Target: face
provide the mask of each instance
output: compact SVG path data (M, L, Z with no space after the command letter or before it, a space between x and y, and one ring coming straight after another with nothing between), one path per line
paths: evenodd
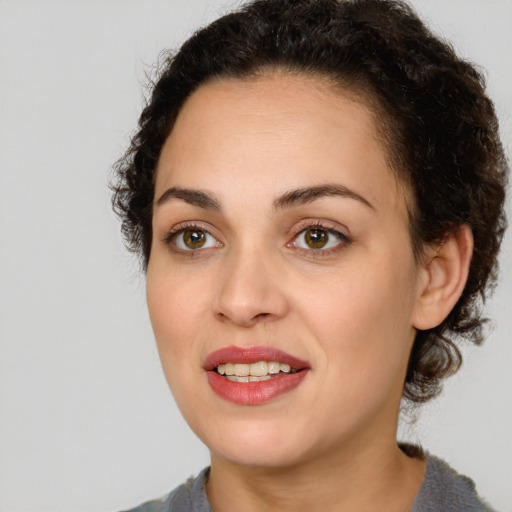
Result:
M404 193L389 167L372 115L363 103L330 87L320 79L280 74L246 81L221 81L204 85L188 99L162 151L157 168L152 248L147 275L147 302L164 372L177 403L190 426L216 457L241 465L286 466L385 440L394 443L398 411L409 353L415 334L413 318L418 296L418 270L412 253Z

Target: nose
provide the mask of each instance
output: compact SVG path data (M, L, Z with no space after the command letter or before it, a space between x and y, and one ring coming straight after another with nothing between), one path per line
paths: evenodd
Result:
M276 261L272 257L258 253L240 252L227 260L219 276L219 283L218 290L213 303L213 314L222 321L232 323L242 327L250 327L259 323L273 322L285 316L290 308L284 289L283 275Z

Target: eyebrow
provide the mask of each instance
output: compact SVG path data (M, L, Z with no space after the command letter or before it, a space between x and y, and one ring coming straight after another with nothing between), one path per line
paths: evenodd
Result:
M348 188L342 185L336 184L326 184L317 186L301 188L287 192L275 200L273 204L274 209L281 209L309 203L324 197L337 196L356 200L375 211L375 207L366 199L362 196Z
M374 206L367 200L363 197L345 186L337 184L327 184L310 187L306 187L286 192L273 201L273 209L283 209L309 203L324 197L337 196L356 200L368 207L374 210ZM179 199L193 206L208 210L221 211L221 205L219 200L209 193L201 190L176 187L171 187L164 192L156 202L157 207L167 203L174 199Z
M165 191L156 202L157 207L169 202L173 199L179 199L193 206L208 210L221 211L220 202L210 194L200 190L180 188L181 187L172 187Z

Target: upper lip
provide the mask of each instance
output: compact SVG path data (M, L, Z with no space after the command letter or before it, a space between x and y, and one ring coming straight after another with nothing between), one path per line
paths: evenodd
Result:
M261 361L274 361L286 364L295 369L302 369L309 368L309 364L305 361L295 357L280 350L271 347L259 346L248 347L228 346L210 353L204 363L203 368L208 371L212 370L221 364L229 363L248 364L255 363Z

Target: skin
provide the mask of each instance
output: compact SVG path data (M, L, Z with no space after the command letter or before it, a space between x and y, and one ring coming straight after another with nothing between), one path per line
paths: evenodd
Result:
M215 511L255 510L408 510L423 480L425 461L407 457L396 445L397 420L407 364L416 329L434 325L445 317L465 284L464 262L469 260L471 248L470 230L463 230L442 248L427 254L424 263L415 261L411 247L405 193L388 164L385 151L377 137L372 112L352 95L342 93L320 79L275 73L246 81L226 80L203 85L187 100L161 153L156 177L152 249L147 272L147 301L165 376L186 421L210 450L212 462L207 494ZM311 369L298 387L260 406L241 406L219 398L209 386L203 364L210 352L230 345L274 347L308 362ZM290 191L328 185L347 188L352 195L323 195L311 201L276 205L277 199ZM170 187L205 192L219 208L172 194L157 202ZM323 230L329 241L325 249L310 249L303 236L310 226ZM197 249L186 248L183 232L192 225L206 233L207 244Z

